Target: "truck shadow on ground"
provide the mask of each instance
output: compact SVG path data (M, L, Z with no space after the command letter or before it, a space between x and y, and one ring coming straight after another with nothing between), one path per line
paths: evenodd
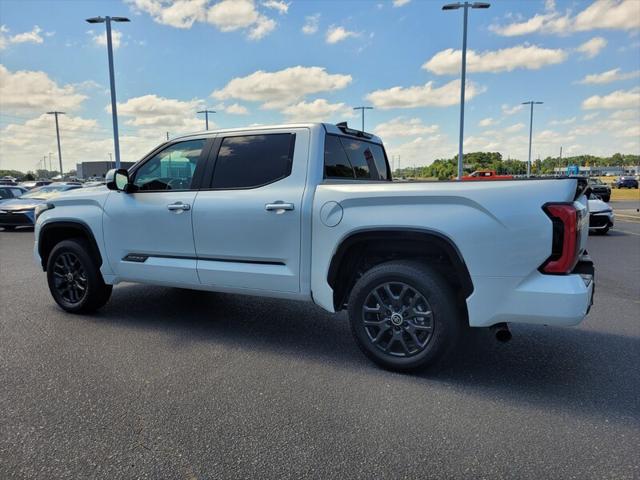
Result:
M115 289L111 301L100 313L90 317L90 321L114 323L125 328L162 330L168 334L173 348L179 349L195 342L207 342L252 350L259 349L296 358L321 361L325 364L356 371L358 375L371 375L373 380L379 381L380 377L392 376L394 382L420 383L426 386L448 385L464 392L494 398L498 396L519 405L565 410L615 419L621 417L632 423L639 423L640 411L638 396L640 389L640 338L620 335L579 328L559 328L519 325L512 328L514 339L506 344L498 343L485 328L469 333L454 352L436 369L403 375L382 371L369 362L360 352L352 338L345 314L335 316L307 303L136 285L124 285Z

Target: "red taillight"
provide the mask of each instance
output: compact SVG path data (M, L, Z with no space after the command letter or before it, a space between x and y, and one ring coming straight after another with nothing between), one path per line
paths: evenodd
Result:
M578 260L579 238L580 234L579 225L579 214L573 204L547 204L542 208L552 220L553 224L553 233L552 254L540 268L543 273L554 274L566 274L572 271Z

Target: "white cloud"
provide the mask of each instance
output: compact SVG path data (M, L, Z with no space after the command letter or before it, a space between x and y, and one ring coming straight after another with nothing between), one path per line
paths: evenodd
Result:
M228 82L226 86L213 92L212 96L218 100L235 99L254 102L263 102L263 108L272 109L282 108L300 100L311 94L342 89L349 85L353 79L350 75L330 74L323 67L310 67L296 66L273 72L257 71L247 76L235 78Z
M584 53L587 58L593 58L599 54L601 50L605 48L607 44L607 40L602 37L595 37L580 45L577 49L578 52Z
M535 70L547 65L552 65L564 62L569 55L563 49L548 49L539 47L535 45L522 45L493 51L488 51L477 53L471 49L467 53L467 72L488 72L495 73L515 70L520 68L524 69ZM423 64L422 68L439 75L450 74L460 74L462 51L449 48L435 54L430 60Z
M318 13L313 15L305 17L305 23L302 28L302 32L305 34L310 35L317 33L319 26L319 22L321 14Z
M248 38L252 40L258 40L262 38L274 30L277 24L274 20L262 15L260 15L257 20L251 28L248 34Z
M514 133L519 131L525 128L525 124L523 123L517 123L505 128L504 127L504 132L509 133Z
M396 7L401 7L409 3L412 0L393 0L393 6Z
M440 87L435 87L432 81L428 82L424 85L405 87L396 86L388 89L378 90L368 94L365 98L377 108L383 109L398 108L411 108L428 106L445 107L459 104L460 88L460 80L453 80L448 83ZM468 82L466 86L466 99L470 100L480 93L485 91L485 87L480 87L473 82Z
M0 50L5 49L10 44L29 43L42 44L44 40L40 34L42 30L39 26L35 25L31 31L20 33L13 35L8 35L10 30L3 24L0 28ZM45 32L45 36L51 36L54 32Z
M336 26L331 25L327 31L325 39L327 44L334 44L345 40L351 37L357 37L360 35L359 33L347 30L341 26Z
M428 165L438 158L450 158L456 154L457 150L457 144L452 143L445 135L439 134L435 134L430 136L421 136L399 145L387 144L386 147L387 153L394 169L417 166Z
M581 31L588 31L598 29L609 29L632 30L640 28L640 3L636 0L597 0L575 16L572 16L568 13L562 14L555 10L555 4L547 4L547 11L543 14L537 14L527 20L514 22L504 25L493 25L489 28L499 35L508 36L516 36L537 33L565 35L572 32Z
M209 0L127 0L133 7L135 11L148 13L157 23L171 26L176 28L189 29L197 22L205 22L213 25L223 32L229 32L243 30L249 39L256 40L265 36L275 28L276 22L259 11L254 0L223 0L213 3ZM281 14L286 13L289 4L276 0L268 0L261 5L269 9L275 9Z
M501 107L502 113L505 115L513 115L519 112L523 109L523 105L522 104L518 104L513 106L511 106L507 104L503 104Z
M36 117L23 122L10 124L0 130L0 154L5 168L13 168L23 171L34 170L36 166L36 161L42 158L43 153L53 152L52 165L54 169L58 169L55 123L53 115L40 114ZM69 114L59 116L59 122L63 156L63 167L65 171L75 168L75 163L80 161L108 159L107 153L113 151L113 141L109 131L100 129L96 120L83 118ZM129 142L122 142L123 148L129 148Z
M202 130L204 125L203 121L197 117L197 111L203 107L203 101L196 99L185 101L160 97L151 94L128 99L125 103L118 103L118 114L122 117L130 117L124 124L136 127L141 127L145 133L155 131L161 133L168 130L174 135L180 133L186 133L192 131ZM111 109L109 104L104 110L110 113ZM210 116L210 128L213 123Z
M287 107L281 111L290 121L313 122L327 121L331 119L335 119L339 117L340 120L353 117L353 111L344 103L331 104L326 99L315 99L314 101L308 102L303 101Z
M576 116L561 120L553 120L549 122L549 125L555 126L562 125L567 125L575 123L577 119L577 117L574 117Z
M249 113L248 109L244 106L237 103L235 103L223 109L225 112L230 114L237 115L248 115Z
M276 10L281 15L288 13L288 9L291 3L287 3L281 0L268 0L261 3L264 7Z
M478 125L481 127L487 127L495 125L497 123L493 118L489 117L488 117L481 120L480 121Z
M98 34L96 34L92 29L87 32L90 35L92 40L97 46L106 47L107 45L106 31ZM113 49L117 49L121 46L122 36L122 32L112 29L112 45Z
M404 117L398 117L389 121L377 125L374 130L377 135L385 139L400 137L418 136L431 134L435 133L439 130L439 126L435 124L426 126L420 118L414 118L408 119Z
M78 109L87 96L79 93L73 85L60 86L43 71L26 71L22 70L11 72L5 66L0 64L0 111L26 111L39 112L43 110L74 110Z
M191 28L196 21L206 21L206 8L208 4L208 0L179 0L175 1L167 0L126 0L136 11L148 13L156 23L184 29Z
M569 134L592 137L604 134L610 137L619 138L628 138L626 137L640 138L640 104L638 108L632 109L618 110L613 112L607 117L592 123L583 124L574 128ZM616 142L616 149L618 147Z
M582 106L583 109L615 109L634 108L640 106L640 87L628 91L618 90L603 96L596 95L590 97L583 101Z
M640 28L640 4L635 0L597 0L575 17L574 28L577 31L586 31L594 29L614 29L631 30Z
M587 75L581 80L577 83L586 84L604 84L640 77L640 70L632 71L633 72L622 73L620 67L615 69L610 70L597 74L591 74Z
M631 120L635 121L640 125L640 110L626 109L624 110L619 110L611 113L610 118L615 120L619 120L626 121Z

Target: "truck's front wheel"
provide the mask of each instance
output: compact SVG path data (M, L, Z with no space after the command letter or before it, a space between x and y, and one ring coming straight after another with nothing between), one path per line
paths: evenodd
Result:
M87 313L102 307L110 298L112 286L104 283L97 263L90 253L89 245L82 237L62 241L55 246L49 256L47 264L47 278L50 291L55 301L65 310L72 313Z
M392 261L375 266L364 274L356 283L349 297L349 315L352 332L361 350L373 361L384 368L400 371L406 371L424 367L433 363L456 343L460 330L460 315L452 289L443 277L432 268L419 262L411 261Z

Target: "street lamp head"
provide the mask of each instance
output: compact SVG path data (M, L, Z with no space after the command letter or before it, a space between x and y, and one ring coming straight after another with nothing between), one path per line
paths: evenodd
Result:
M88 23L94 24L99 23L103 23L105 22L105 18L101 17L93 17L86 19L87 24Z
M49 114L65 114L65 112L57 111L52 111L48 112L45 113Z
M111 20L115 22L130 22L130 19L126 17L111 17Z
M472 8L477 9L486 9L490 7L490 4L485 2L475 2L472 4Z
M442 10L453 10L461 8L463 6L459 3L456 3L452 4L447 4L442 7Z

